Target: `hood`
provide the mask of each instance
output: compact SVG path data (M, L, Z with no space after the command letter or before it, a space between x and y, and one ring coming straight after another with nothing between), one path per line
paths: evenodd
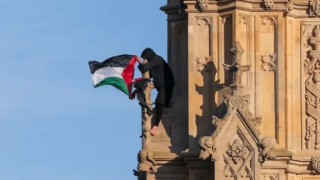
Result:
M141 57L150 61L152 58L152 57L156 55L156 54L151 48L147 48L142 52Z

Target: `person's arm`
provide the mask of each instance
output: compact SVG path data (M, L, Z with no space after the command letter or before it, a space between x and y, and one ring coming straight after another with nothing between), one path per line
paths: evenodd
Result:
M151 69L158 66L162 63L161 59L155 58L153 59L155 60L149 61L145 64L139 64L138 69L139 67L139 70L143 73L150 70Z
M135 56L136 60L139 64L142 64L141 59L137 56Z

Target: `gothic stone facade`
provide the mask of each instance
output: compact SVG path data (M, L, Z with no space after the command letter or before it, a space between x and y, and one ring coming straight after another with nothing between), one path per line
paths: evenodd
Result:
M176 81L174 92L173 107L165 110L158 134L152 137L148 132L152 118L142 112L143 124L143 146L140 152L140 161L137 174L140 179L206 180L320 180L320 0L172 0L168 0L168 4L160 8L168 14L168 60L173 70ZM147 95L152 87L150 83Z

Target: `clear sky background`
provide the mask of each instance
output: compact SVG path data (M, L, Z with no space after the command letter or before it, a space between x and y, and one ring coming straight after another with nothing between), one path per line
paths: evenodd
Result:
M160 55L167 59L167 26L165 13L159 10L161 6L167 4L165 0L37 0L0 0L0 154L0 180L125 180L136 179L131 171L137 167L137 154L141 147L141 119L140 108L136 100L130 101L126 95L111 86L93 88L88 65L88 60L95 60L102 61L109 57L125 53L139 55L145 47L151 47Z

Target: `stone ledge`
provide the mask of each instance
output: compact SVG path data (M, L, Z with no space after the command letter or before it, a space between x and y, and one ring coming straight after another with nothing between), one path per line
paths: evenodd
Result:
M177 2L172 2L166 5L161 7L160 9L168 14L172 14L177 13L181 14L182 12L191 13L219 13L234 10L236 9L251 12L282 12L286 15L291 17L300 18L313 17L308 14L309 5L309 1L306 0L294 1L291 2L292 9L289 10L290 12L288 13L288 5L287 7L288 1L286 0L277 0L273 2L273 8L268 10L267 11L263 5L263 1L251 0L238 0L236 1L232 0L210 1L207 2L207 9L201 12L197 7L198 2L195 0L185 0L182 5Z

